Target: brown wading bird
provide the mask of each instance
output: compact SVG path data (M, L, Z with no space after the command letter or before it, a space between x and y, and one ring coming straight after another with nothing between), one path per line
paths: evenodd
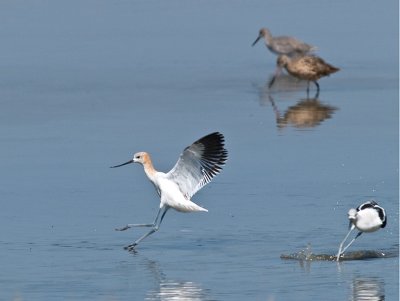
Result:
M292 58L286 55L280 55L277 60L277 70L275 74L271 80L269 84L269 88L271 88L281 68L285 68L289 74L299 79L308 81L307 92L309 91L309 85L310 81L314 82L317 87L317 94L320 88L317 81L322 77L327 76L340 70L340 69L329 64L325 62L322 58L315 56L311 55L297 56Z
M268 49L272 52L278 55L286 55L293 56L293 55L306 54L315 51L316 47L303 42L293 37L286 36L282 36L272 37L270 32L267 28L263 28L259 30L259 35L252 45L253 46L262 38L264 38L265 44Z

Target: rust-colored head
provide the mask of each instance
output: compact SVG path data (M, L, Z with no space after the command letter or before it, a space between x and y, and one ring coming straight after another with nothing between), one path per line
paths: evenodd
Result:
M144 152L137 152L136 154L135 152L133 159L132 159L134 163L146 164L147 163L151 161L150 156L148 153Z

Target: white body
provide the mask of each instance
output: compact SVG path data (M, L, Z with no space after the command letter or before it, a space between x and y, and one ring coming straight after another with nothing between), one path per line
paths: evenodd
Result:
M169 180L166 173L160 172L156 172L154 176L151 180L154 184L160 191L160 208L167 206L175 209L180 212L188 212L203 211L207 212L208 210L199 206L184 196L178 186L176 182Z
M381 228L383 223L379 216L378 212L375 209L371 208L366 208L356 213L355 220L352 221L354 225L359 231L364 232L372 232L376 231Z

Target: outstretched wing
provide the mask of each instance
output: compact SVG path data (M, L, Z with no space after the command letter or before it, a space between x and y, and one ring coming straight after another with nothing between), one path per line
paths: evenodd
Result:
M199 190L208 183L220 172L227 159L228 154L226 149L224 147L224 136L218 132L214 132L198 140L191 145L186 147L175 165L167 174L167 178L177 183L182 193L189 199Z

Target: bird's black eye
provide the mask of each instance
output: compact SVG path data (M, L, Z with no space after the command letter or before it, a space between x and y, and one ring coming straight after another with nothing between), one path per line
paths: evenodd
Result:
M137 154L136 159L140 159L140 155L138 155Z

